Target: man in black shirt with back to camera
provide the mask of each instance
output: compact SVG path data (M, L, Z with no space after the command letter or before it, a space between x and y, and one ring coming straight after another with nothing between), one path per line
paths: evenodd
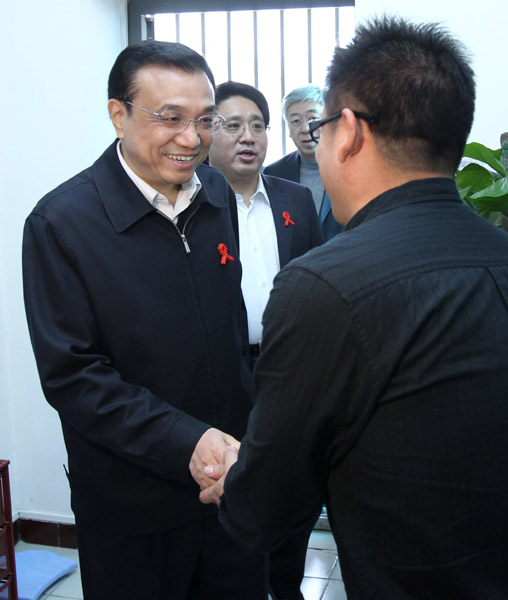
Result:
M463 47L438 25L415 25L399 19L383 18L360 27L348 49L336 52L328 73L324 118L310 127L321 131L316 157L337 220L346 225L345 232L294 261L277 276L265 314L262 351L255 374L256 402L238 455L234 448L225 452L225 486L218 516L231 535L250 549L267 550L318 513L325 500L337 548L348 600L438 600L505 600L508 588L508 336L508 236L462 204L453 178L473 121L475 93L474 76ZM200 495L203 501L219 501L224 478ZM211 466L205 472L214 476L221 468Z

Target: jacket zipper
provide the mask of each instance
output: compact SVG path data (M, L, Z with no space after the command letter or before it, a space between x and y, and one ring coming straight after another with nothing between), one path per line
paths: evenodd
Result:
M171 222L171 223L175 228L180 236L183 243L186 254L190 254L191 250L185 235L185 230L188 224L191 219L196 213L199 208L199 204L195 209L189 216L184 225L184 226L181 232L176 223L169 217L162 212L156 208L156 212L162 216L167 220Z

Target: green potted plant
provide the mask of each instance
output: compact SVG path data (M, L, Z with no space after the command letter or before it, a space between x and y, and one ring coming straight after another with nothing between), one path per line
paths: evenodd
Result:
M456 183L462 200L481 216L501 227L503 223L502 217L505 210L508 215L508 179L506 167L502 160L501 149L493 150L477 142L473 142L466 145L463 158L468 158L474 161L456 172Z

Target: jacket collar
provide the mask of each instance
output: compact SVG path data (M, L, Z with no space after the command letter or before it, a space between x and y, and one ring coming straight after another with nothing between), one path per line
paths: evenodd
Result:
M261 175L265 188L268 197L271 198L275 195L277 195L277 199L279 203L285 207L290 207L290 202L287 193L284 193L283 185L285 181L277 177Z
M92 167L93 176L97 189L105 210L116 232L121 233L150 213L155 212L154 207L147 201L120 164L116 150L117 139L99 158ZM193 200L193 204L199 204L205 201L218 208L223 208L227 206L227 198L213 196L211 199L205 190L205 182L208 178L207 167L199 166L197 172L203 185Z
M300 153L298 149L292 153L286 156L286 161L287 167L291 170L292 174L293 180L300 183L300 166L301 162Z
M346 230L352 229L363 223L391 210L407 205L431 201L454 201L461 202L454 179L444 178L429 178L418 180L414 180L397 187L384 192L369 202L353 216L346 226Z

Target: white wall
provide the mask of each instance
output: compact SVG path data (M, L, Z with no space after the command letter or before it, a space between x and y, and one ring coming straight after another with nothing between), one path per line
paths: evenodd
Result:
M72 520L68 488L62 465L66 460L57 414L46 404L41 392L26 328L22 295L20 253L23 222L33 206L42 195L92 162L114 137L106 112L106 83L109 70L116 56L126 43L125 0L25 0L16 4L13 14L0 13L4 21L0 38L2 93L0 97L2 154L0 170L0 458L10 459L14 510L22 516L63 522ZM384 0L383 10L408 16L418 20L443 22L467 44L473 53L478 86L477 112L471 139L498 148L500 132L508 130L508 79L506 75L506 46L502 29L508 21L508 4L503 0L486 0L476 3L459 0ZM359 21L379 13L379 2L372 0L356 0Z
M72 520L67 483L62 466L66 459L58 417L42 396L26 326L22 294L20 252L24 220L39 198L58 184L89 165L115 137L107 113L107 77L114 60L126 42L126 0L23 0L12 12L2 11L2 35L0 41L2 92L0 99L2 154L0 167L0 458L9 459L14 513L29 518L42 518L63 522Z
M357 24L371 17L384 13L404 16L418 22L440 22L451 31L469 48L473 58L473 68L476 74L477 96L475 118L469 141L477 141L493 148L500 148L500 134L508 129L508 78L506 74L508 55L506 35L506 25L508 21L508 2L501 0L385 0L381 3L377 0L356 0L356 10Z

